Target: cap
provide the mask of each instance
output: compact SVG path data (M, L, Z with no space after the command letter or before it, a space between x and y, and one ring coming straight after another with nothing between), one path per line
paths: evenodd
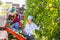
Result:
M33 17L32 16L28 16L28 20L33 20Z

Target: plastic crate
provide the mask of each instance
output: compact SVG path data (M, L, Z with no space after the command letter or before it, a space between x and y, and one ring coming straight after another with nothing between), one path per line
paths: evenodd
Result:
M6 12L4 13L5 12L0 12L0 27L4 27L6 22L6 18L7 14Z

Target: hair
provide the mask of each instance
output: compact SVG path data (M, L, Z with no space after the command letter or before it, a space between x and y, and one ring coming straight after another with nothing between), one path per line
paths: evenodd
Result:
M24 3L23 6L25 6Z
M12 14L9 14L8 17L11 18L12 16Z
M22 10L20 13L21 14L23 14Z

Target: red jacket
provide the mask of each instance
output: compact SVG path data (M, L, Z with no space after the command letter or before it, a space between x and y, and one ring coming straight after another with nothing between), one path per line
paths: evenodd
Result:
M18 20L18 16L16 16L15 18L14 16L13 23L20 22Z

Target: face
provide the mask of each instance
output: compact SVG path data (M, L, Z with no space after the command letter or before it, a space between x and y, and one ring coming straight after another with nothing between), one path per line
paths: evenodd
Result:
M22 5L22 7L25 7L25 5Z
M19 13L15 12L14 16L15 16Z
M33 20L28 20L28 24L29 22L31 25L32 21Z

